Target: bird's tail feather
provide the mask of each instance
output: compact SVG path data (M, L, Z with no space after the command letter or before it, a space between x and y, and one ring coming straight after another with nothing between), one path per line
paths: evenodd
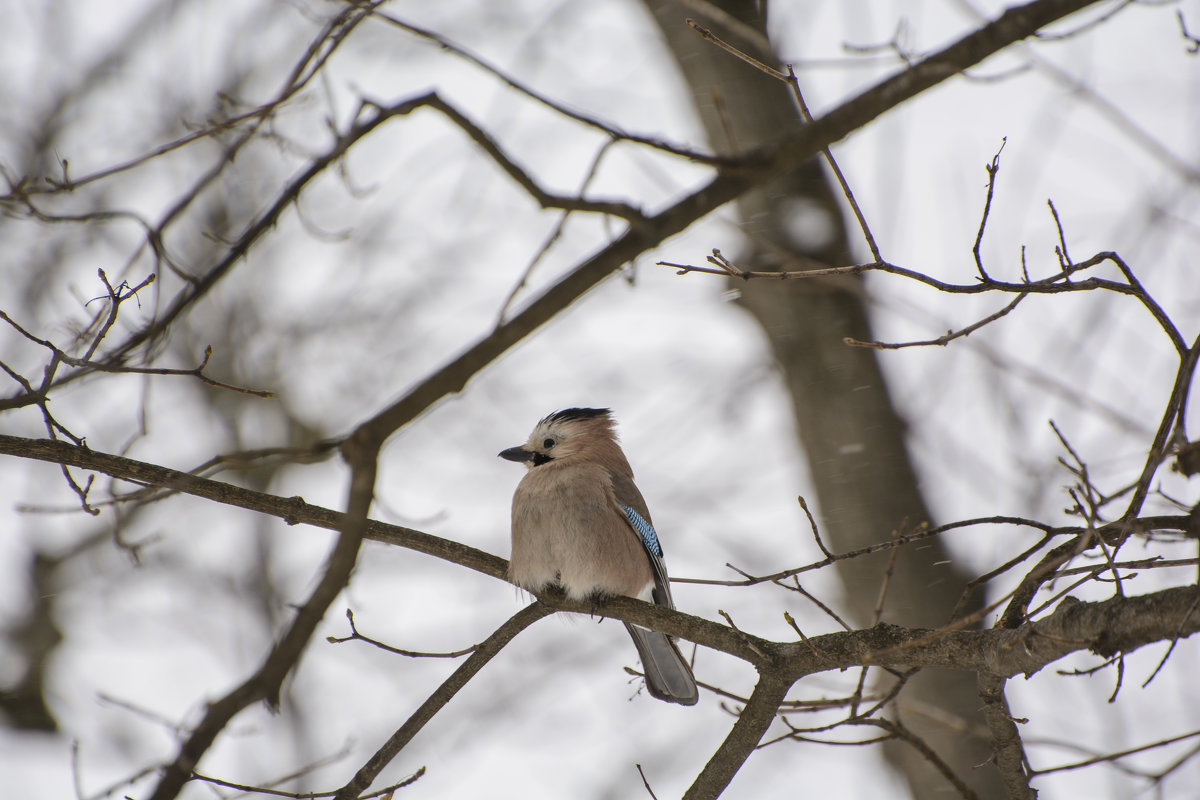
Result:
M633 625L626 624L641 659L645 675L647 687L651 695L658 699L683 705L694 705L698 700L698 691L692 671L673 641L665 634Z

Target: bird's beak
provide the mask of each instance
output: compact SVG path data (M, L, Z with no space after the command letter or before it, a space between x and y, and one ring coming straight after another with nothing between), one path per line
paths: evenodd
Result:
M497 455L502 458L510 461L519 462L527 462L532 460L534 453L521 446L512 447L502 451Z

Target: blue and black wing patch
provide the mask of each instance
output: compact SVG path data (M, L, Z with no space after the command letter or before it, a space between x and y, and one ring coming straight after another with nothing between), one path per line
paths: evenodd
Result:
M661 559L663 554L659 541L653 526L632 508L620 503L620 507L632 526L639 535L647 551Z

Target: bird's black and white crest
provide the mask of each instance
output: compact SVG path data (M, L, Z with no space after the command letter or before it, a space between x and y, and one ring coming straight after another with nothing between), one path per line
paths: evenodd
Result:
M600 409L592 408L570 408L551 413L540 421L539 425L580 420L585 420L599 418L605 418L611 421L612 414L611 409L604 408Z

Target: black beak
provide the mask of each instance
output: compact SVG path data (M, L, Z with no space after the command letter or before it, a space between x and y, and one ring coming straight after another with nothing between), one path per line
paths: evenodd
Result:
M527 462L532 460L535 454L527 450L522 446L517 446L501 451L498 455L502 458L510 461L519 462Z

